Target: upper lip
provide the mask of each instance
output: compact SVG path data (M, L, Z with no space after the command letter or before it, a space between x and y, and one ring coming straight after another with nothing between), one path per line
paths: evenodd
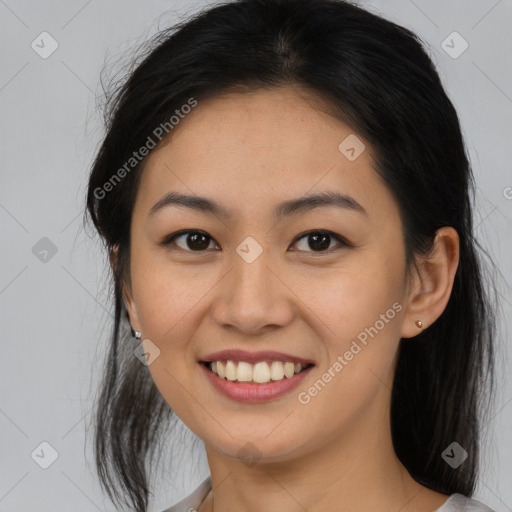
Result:
M208 354L200 359L201 362L207 362L229 360L240 362L243 361L252 364L267 360L300 363L304 365L311 364L316 364L312 360L299 357L293 355L275 351L269 351L247 352L249 351L234 349L236 350L224 350Z

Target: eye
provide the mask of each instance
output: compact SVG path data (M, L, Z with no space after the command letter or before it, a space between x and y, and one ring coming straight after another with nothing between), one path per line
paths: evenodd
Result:
M210 243L215 241L206 232L199 230L183 230L167 236L159 245L167 247L173 244L177 245L179 249L188 252L203 252L208 249L211 249ZM320 253L331 252L331 242L334 240L344 247L350 247L352 246L347 240L333 232L324 230L317 230L304 233L295 239L295 244L302 239L308 239L304 244L306 248L299 249L299 251L306 252ZM219 248L218 244L214 244L216 248ZM307 246L313 250L308 251Z
M210 244L209 242L214 240L205 232L198 230L182 230L166 237L159 245L168 246L175 242L179 249L181 249L187 252L200 252L208 249ZM181 244L176 241L182 239Z
M332 241L334 240L345 247L351 247L351 244L347 240L333 232L322 230L318 230L314 231L310 231L299 236L296 240L297 241L304 239L308 240L303 244L303 248L298 250L309 252L323 253L332 251L326 251L331 248L330 246ZM307 250L308 246L312 251Z

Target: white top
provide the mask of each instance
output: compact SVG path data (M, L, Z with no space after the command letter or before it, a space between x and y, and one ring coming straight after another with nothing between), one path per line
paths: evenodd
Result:
M464 495L455 493L451 495L447 501L439 508L432 512L495 512L479 501L472 498L465 497ZM197 509L204 500L211 489L211 477L209 474L192 493L182 500L169 508L162 512L196 512Z

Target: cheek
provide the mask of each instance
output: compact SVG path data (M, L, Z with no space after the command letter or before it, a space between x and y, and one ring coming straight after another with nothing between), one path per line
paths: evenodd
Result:
M323 341L327 350L326 356L311 387L298 390L302 393L299 407L307 416L308 420L307 428L309 432L322 431L327 435L337 436L342 428L346 428L375 402L376 396L381 400L387 400L392 384L390 380L399 339L400 312L403 308L399 301L383 287L376 287L375 282L353 279L325 288L315 307L323 323L329 327ZM330 427L325 426L325 417L330 418Z
M194 389L189 380L197 370L197 363L192 353L190 340L193 338L198 325L197 315L204 314L201 301L207 290L213 286L214 282L209 284L199 277L193 277L190 272L181 271L161 258L150 255L149 251L145 256L135 257L133 261L134 275L132 279L134 294L136 298L138 315L143 332L143 338L148 339L158 347L158 356L148 367L155 385L170 406L179 417L190 422L194 422L193 405L189 393Z
M388 317L396 318L397 307L393 308L393 303L402 301L402 272L400 259L385 258L367 253L357 255L343 266L321 274L317 273L298 278L294 277L294 290L311 311L325 324L325 332L334 339L339 339L341 344L354 337L366 328L371 326L390 310ZM390 322L385 324L387 331Z
M384 258L380 255L367 252L342 269L338 269L328 278L309 280L299 295L315 315L317 324L323 335L328 358L324 363L323 372L331 372L336 378L326 375L330 382L327 386L335 399L338 392L363 399L372 396L383 382L387 382L387 377L391 369L400 338L401 314L404 308L401 295L403 274L400 258L396 254Z
M175 334L187 326L187 315L196 307L207 290L213 286L213 278L204 274L197 276L197 271L192 268L186 269L173 265L163 252L154 253L148 249L134 252L132 262L132 285L139 319L144 330L144 336L154 340L161 344L170 339L180 339Z

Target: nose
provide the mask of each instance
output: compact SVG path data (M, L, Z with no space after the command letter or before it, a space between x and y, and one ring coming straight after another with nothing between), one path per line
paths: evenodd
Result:
M275 263L264 251L255 261L247 262L235 252L231 269L216 289L218 294L212 305L211 313L216 324L224 328L228 327L235 328L246 334L256 334L280 327L284 327L291 322L294 314L293 292Z

